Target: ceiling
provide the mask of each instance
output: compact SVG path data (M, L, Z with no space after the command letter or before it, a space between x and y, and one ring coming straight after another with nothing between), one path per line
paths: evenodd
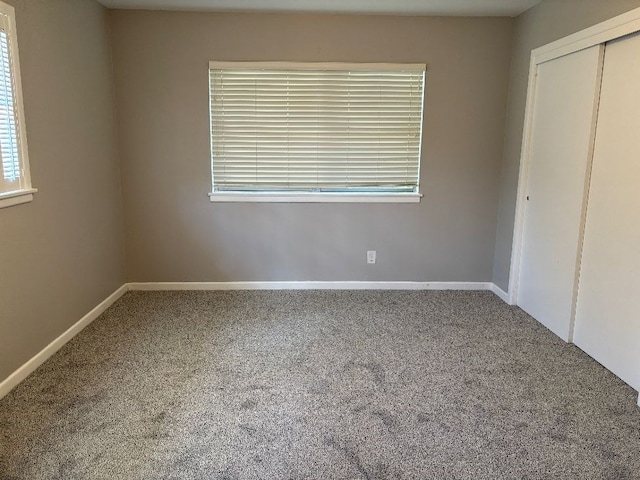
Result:
M469 16L516 16L540 2L542 0L98 0L108 8L135 9L176 10L252 12L310 12L343 13L408 15Z

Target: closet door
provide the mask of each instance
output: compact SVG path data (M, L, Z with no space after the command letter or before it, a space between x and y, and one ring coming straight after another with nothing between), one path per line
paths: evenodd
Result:
M640 33L607 44L605 56L601 94L586 222L576 315L575 344L636 389L640 391Z
M603 47L599 45L549 61L538 66L538 75L536 80L530 146L527 191L517 304L565 341L571 341L582 230L587 183L599 90Z

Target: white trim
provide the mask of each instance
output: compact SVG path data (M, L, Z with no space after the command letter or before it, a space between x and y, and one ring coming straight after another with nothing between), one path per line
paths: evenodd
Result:
M422 72L426 71L426 64L422 63L354 63L332 62L293 62L283 61L261 62L225 61L209 61L209 69L235 69L258 70L284 70L333 71L413 71Z
M537 74L537 69L540 64L560 57L640 31L640 7L626 13L536 49L531 54L525 116L517 192L509 282L508 297L508 303L513 305L517 304L524 223L524 212L529 163L530 149Z
M532 51L535 56L538 64L597 45L634 33L640 30L640 8L635 9L563 38L540 47Z
M509 295L503 290L495 284L491 282L490 286L490 290L506 303L510 305L513 305L510 301Z
M29 188L31 189L22 190L13 192L9 192L0 194L0 208L4 208L20 204L31 202L33 199L33 194L37 192L37 189Z
M291 193L281 192L272 194L263 192L215 192L208 194L211 202L249 202L266 203L270 202L277 203L419 203L423 194L415 193L347 193L317 192L299 192Z
M0 384L0 399L6 395L23 380L41 365L81 331L98 317L125 293L128 291L128 285L124 284L67 330L58 337L4 380Z
M492 282L441 282L383 281L266 281L262 282L248 281L237 281L233 282L150 282L128 283L129 290L136 291L179 291L190 290L213 291L236 290L491 290Z

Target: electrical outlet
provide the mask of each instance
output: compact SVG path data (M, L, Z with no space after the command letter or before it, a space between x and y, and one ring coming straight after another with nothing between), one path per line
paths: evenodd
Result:
M370 264L375 264L376 262L376 251L367 251L367 263Z

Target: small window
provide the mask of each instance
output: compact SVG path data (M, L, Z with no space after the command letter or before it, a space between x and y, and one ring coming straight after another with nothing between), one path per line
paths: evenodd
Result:
M425 70L423 64L326 64L227 62L210 62L210 110L213 201L418 201Z
M28 160L21 87L14 8L0 1L0 155L2 166L0 177L0 208L27 202L32 200L34 191L31 187L28 164Z

